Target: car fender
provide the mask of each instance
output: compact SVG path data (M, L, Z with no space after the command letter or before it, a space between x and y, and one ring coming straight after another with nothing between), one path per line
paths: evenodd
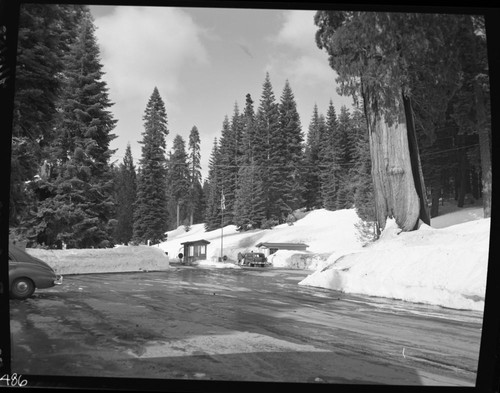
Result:
M10 261L9 264L9 285L12 286L12 283L18 278L25 277L30 279L34 284L36 288L48 288L54 286L54 281L58 280L54 270L49 270L43 266L37 266L36 264L30 263Z

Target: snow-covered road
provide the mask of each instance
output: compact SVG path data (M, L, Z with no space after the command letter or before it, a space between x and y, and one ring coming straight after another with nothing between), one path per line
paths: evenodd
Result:
M24 375L31 374L147 378L205 380L331 383L380 383L384 384L473 386L475 381L481 332L482 315L474 311L462 311L385 299L349 295L334 291L297 285L308 273L304 271L254 268L236 269L217 269L174 266L166 272L68 276L64 286L40 292L25 302L11 301L12 371Z

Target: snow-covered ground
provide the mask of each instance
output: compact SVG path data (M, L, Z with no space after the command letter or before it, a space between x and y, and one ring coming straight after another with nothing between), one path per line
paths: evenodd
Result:
M221 255L226 255L229 262L236 262L238 252L260 251L256 246L259 242L304 243L309 246L306 254L312 258L318 258L318 254L322 255L325 259L339 248L357 250L362 246L357 238L354 224L360 220L353 209L336 211L334 212L320 209L311 212L298 214L299 219L293 225L283 224L267 230L261 229L252 230L241 233L237 231L234 225L227 226L221 229L205 232L204 224L194 224L187 233L182 226L175 230L168 232L167 241L156 246L167 252L171 261L175 261L179 253L183 252L183 242L205 239L211 243L207 247L207 264L211 262L217 262ZM286 267L283 262L275 261L274 266ZM295 252L291 254L299 254Z
M157 248L144 246L126 246L110 249L71 249L63 250L25 249L28 253L46 262L55 270L57 274L66 275L77 274L131 272L138 271L156 271L167 270L169 267L169 258Z
M256 244L263 242L295 242L308 244L308 250L303 252L280 250L268 258L274 268L305 269L312 273L298 284L327 288L352 293L392 298L462 309L483 311L487 271L489 245L490 219L484 219L481 206L475 206L459 209L448 203L441 210L448 213L432 219L431 226L422 225L418 231L401 233L394 221L389 220L379 240L364 247L357 234L356 224L360 221L353 209L334 211L320 210L298 213L298 219L293 225L283 224L267 230L253 230L241 233L237 231L235 226L228 226L221 230L205 232L203 224L193 225L187 233L184 227L168 232L167 241L150 247L118 247L112 250L26 250L51 264L59 274L71 274L168 269L169 263L178 261L177 255L183 251L182 242L205 239L209 241L206 261L199 261L199 265L208 268L240 268L236 263L238 252L258 251ZM219 262L220 255L227 255L227 261Z
M257 250L254 246L260 242L299 242L309 244L308 250L304 252L282 250L270 256L269 260L275 268L311 269L312 273L298 284L327 288L345 292L392 298L453 308L483 311L484 305L489 245L490 219L484 219L481 206L474 206L458 209L449 204L441 210L451 212L432 219L430 227L422 223L420 230L406 233L401 232L393 220L389 220L379 240L364 247L358 238L355 225L359 220L353 209L332 212L323 209L310 212L300 219L293 225L284 224L269 230L256 230L239 233L233 225L223 229L223 255L228 256L228 262L217 262L221 252L221 230L205 232L202 224L194 225L188 233L181 227L168 233L167 241L156 246L169 253L172 262L182 250L181 242L204 239L211 242L207 247L208 259L201 265L219 267L237 267L234 263L238 252Z
M346 292L385 297L462 309L483 310L487 270L490 219L483 219L436 230L423 224L417 232L401 233L394 221L389 222L379 241L355 253L349 253L342 256L335 255L323 269L319 269L302 281L299 285L308 285L334 289Z

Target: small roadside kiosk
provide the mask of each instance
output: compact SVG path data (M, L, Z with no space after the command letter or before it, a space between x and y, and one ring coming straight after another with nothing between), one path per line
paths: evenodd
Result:
M306 251L308 245L301 243L276 243L265 242L255 245L264 252L265 256L267 257L272 254L279 250L289 250Z
M205 239L199 240L181 243L184 248L184 263L191 263L198 260L207 260L207 245L211 243Z

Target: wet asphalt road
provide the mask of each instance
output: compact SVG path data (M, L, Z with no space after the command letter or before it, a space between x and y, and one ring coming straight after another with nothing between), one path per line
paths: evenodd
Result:
M296 285L310 272L262 268L216 269L179 266L163 272L77 275L64 277L64 285L39 291L27 301L11 300L12 372L25 375L182 379L198 380L381 384L474 386L481 335L482 313L452 310L385 299L354 296L327 290Z

